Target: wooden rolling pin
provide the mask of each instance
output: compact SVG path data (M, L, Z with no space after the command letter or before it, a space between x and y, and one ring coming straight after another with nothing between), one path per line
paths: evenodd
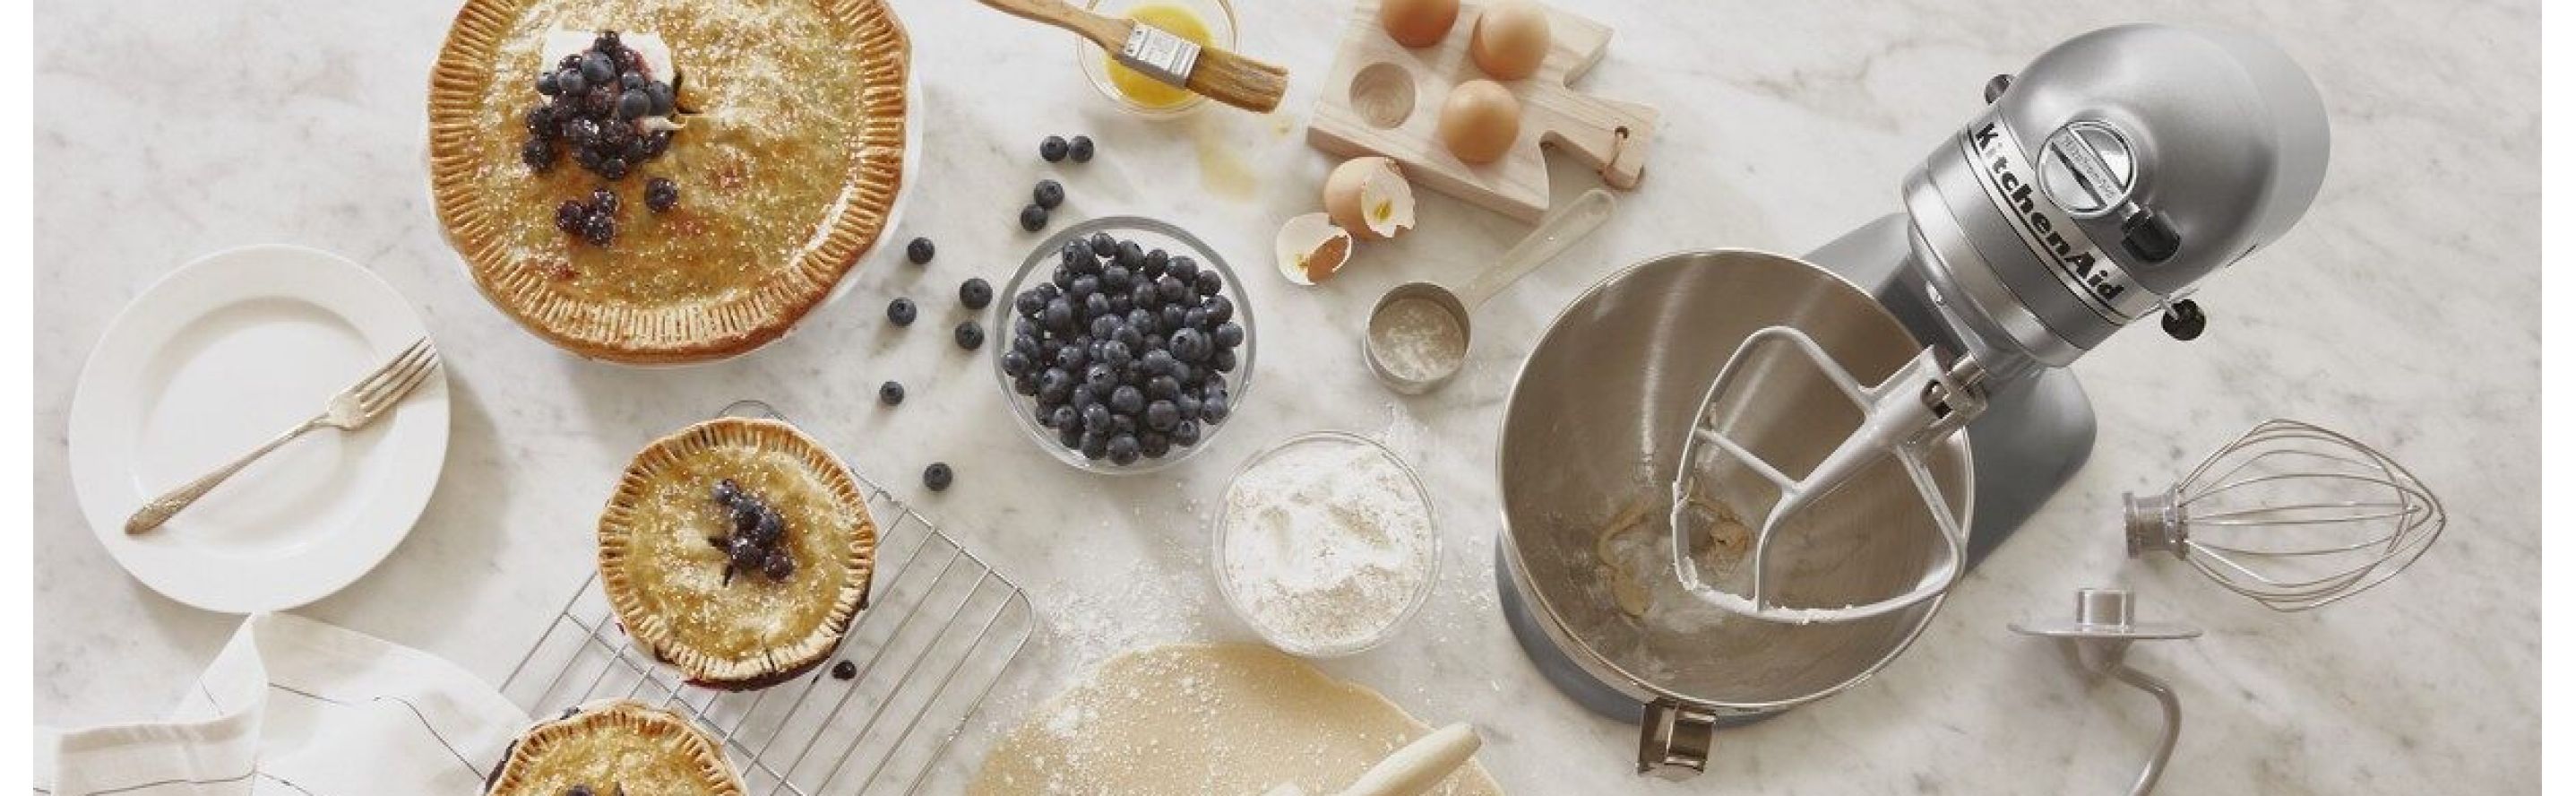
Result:
M1427 791L1472 757L1481 745L1481 739L1469 724L1456 723L1438 729L1395 751L1340 792L1338 796L1416 796ZM1305 796L1303 789L1293 784L1283 784L1270 789L1264 796Z

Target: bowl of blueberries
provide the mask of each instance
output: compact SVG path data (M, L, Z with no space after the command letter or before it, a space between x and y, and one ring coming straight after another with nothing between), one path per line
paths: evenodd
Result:
M992 347L997 381L1020 426L1042 449L1076 468L1099 473L1145 473L1176 464L1208 446L1251 385L1253 319L1238 277L1204 241L1171 224L1139 217L1115 216L1091 219L1062 229L1037 247L1007 285L991 328L1009 331L1008 342Z

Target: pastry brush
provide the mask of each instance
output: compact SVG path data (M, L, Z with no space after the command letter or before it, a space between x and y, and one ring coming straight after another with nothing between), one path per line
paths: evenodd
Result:
M1078 8L1062 0L981 0L985 5L1019 17L1066 29L1088 38L1114 54L1118 62L1159 81L1195 92L1226 104L1264 113L1275 109L1284 93L1287 76L1285 69L1223 50L1203 47L1173 33L1128 19L1108 17Z

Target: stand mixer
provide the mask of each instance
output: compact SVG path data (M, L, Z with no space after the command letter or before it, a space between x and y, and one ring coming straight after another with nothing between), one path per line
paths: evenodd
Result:
M1596 713L1641 724L1637 769L1679 779L1703 769L1715 728L1767 717L1854 686L1892 661L1921 632L1958 575L2015 530L2089 456L2094 434L2092 408L2065 366L2126 325L2156 315L2174 338L2197 338L2207 319L2187 296L2198 281L2276 240L2307 210L2323 179L2328 140L2323 104L2304 73L2276 48L2252 36L2135 24L2078 35L1986 87L1987 107L1903 180L1903 212L1868 223L1802 258L1739 250L1685 251L1654 258L1606 278L1560 312L1529 355L1508 399L1496 461L1505 511L1496 572L1506 620L1543 675ZM1630 583L1611 553L1651 550Z
M2090 451L2091 408L2063 368L2121 328L2154 315L2178 341L2198 338L2208 321L2188 295L2199 281L2279 238L2308 209L2325 175L2328 133L2322 101L2302 71L2277 49L2253 37L2138 24L2084 34L2041 54L2020 77L1998 76L1985 90L1990 106L1905 178L1903 215L1883 218L1815 252L1810 259L1873 292L1925 345L1914 358L1878 383L1866 386L1797 327L1768 327L1745 339L1711 385L1685 444L1671 507L1676 573L1689 591L1723 610L1780 622L1854 621L1917 605L1945 591L1969 565L1973 537L1988 550L2054 491ZM1971 440L1982 490L1973 502L1986 515L1975 531L1941 522L1945 555L1921 580L1899 593L1840 607L1790 606L1778 602L1768 564L1775 536L1863 470L1893 457L1930 508L1945 504L1924 461L1929 445L1964 428ZM1760 389L1781 367L1816 367L1861 414L1853 431L1802 476L1739 442L1726 430L1731 392ZM1706 526L1689 507L1704 478L1740 466L1776 490L1736 578L1741 592L1711 582L1689 551Z

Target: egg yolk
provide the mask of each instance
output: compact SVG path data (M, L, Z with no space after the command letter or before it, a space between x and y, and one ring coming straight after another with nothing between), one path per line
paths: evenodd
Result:
M1192 96L1188 90L1166 84L1117 62L1114 54L1105 56L1108 60L1108 77L1112 85L1124 96L1142 106L1150 108L1164 108L1179 104ZM1204 22L1188 9L1173 4L1143 4L1130 10L1127 15L1133 21L1158 28L1205 47L1210 45L1212 38Z

